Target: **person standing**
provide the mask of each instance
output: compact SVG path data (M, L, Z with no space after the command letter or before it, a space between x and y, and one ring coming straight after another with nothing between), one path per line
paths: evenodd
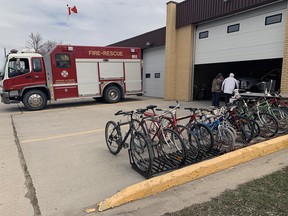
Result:
M225 78L222 84L221 90L224 92L226 105L229 103L231 97L232 97L234 89L239 89L239 85L238 81L234 78L234 74L232 73L231 72L228 78L227 76L226 80Z
M212 106L217 107L219 107L220 103L221 88L223 80L224 80L223 76L220 72L213 80L212 82L212 86L211 90L212 94Z

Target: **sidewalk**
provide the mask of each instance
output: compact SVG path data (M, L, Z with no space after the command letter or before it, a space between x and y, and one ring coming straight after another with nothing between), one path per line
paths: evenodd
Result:
M0 116L0 150L0 189L1 187L0 196L0 215L3 216L21 215L26 216L30 216L34 215L33 209L29 199L25 197L27 192L27 189L25 183L25 179L23 171L21 167L18 151L16 144L15 144L13 128L10 115L6 113L1 113Z
M211 175L202 178L171 189L141 200L136 201L102 212L87 214L90 216L110 216L114 215L137 216L160 216L167 212L173 212L181 210L194 204L200 203L208 201L212 198L218 196L227 189L234 189L239 185L272 173L288 166L288 149L284 149L284 150L253 160ZM92 208L96 206L89 206Z

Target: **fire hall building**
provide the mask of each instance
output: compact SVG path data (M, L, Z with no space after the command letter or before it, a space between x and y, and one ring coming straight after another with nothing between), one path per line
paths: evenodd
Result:
M164 98L166 100L175 100L190 101L197 98L197 94L200 88L210 92L210 87L214 76L221 72L226 78L231 72L235 74L235 78L242 77L253 78L261 78L267 74L274 75L276 80L275 89L280 89L282 94L288 94L288 43L287 0L187 0L179 3L171 1L167 3L166 26L162 28L110 45L115 46L129 46L140 47L143 52L143 71L144 95Z

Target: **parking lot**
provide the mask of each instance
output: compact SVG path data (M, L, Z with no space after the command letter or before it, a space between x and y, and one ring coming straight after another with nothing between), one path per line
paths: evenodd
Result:
M22 163L26 163L27 169L25 175L31 177L32 183L30 190L36 189L35 197L31 197L35 206L35 200L38 200L38 207L43 215L63 215L63 213L75 209L80 209L98 202L112 195L121 189L145 179L130 167L127 150L123 149L118 156L114 156L108 150L104 138L104 128L107 121L112 119L118 120L114 113L119 110L129 110L144 107L150 104L155 104L161 107L165 108L176 103L172 101L165 101L154 98L136 97L128 97L127 99L117 104L109 104L93 101L95 100L70 101L58 102L51 105L45 110L34 112L25 111L22 105L18 107L16 104L6 105L1 104L1 117L5 115L7 122L0 128L7 126L12 127L9 123L10 114L15 130L15 136L19 146L19 154L23 154ZM193 105L187 102L182 105Z
M130 110L154 104L162 108L175 104L175 101L165 101L156 98L138 97L128 97L123 101L117 104L108 104L91 100L82 100L58 102L51 105L45 110L34 112L25 111L22 105L6 105L0 104L1 132L1 144L4 148L1 152L1 188L5 188L0 201L0 212L7 213L3 215L53 215L79 215L86 207L94 205L128 186L146 179L133 170L129 163L127 149L123 149L116 157L108 151L104 138L104 128L107 120L118 120L114 113L119 110ZM180 102L183 107L210 107L210 100L200 102ZM17 199L25 196L30 199ZM180 115L185 110L179 110Z

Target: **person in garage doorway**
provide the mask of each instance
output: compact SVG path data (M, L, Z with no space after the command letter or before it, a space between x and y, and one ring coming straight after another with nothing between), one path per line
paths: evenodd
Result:
M222 88L221 88L223 92L224 92L226 105L229 103L230 99L231 98L234 91L234 89L239 89L239 85L238 81L234 78L234 74L232 73L231 72L228 78L227 76L226 80L225 78L222 84Z
M220 105L221 88L223 80L224 80L223 76L220 72L213 80L212 82L212 86L211 90L212 94L212 106L215 107L219 107Z

